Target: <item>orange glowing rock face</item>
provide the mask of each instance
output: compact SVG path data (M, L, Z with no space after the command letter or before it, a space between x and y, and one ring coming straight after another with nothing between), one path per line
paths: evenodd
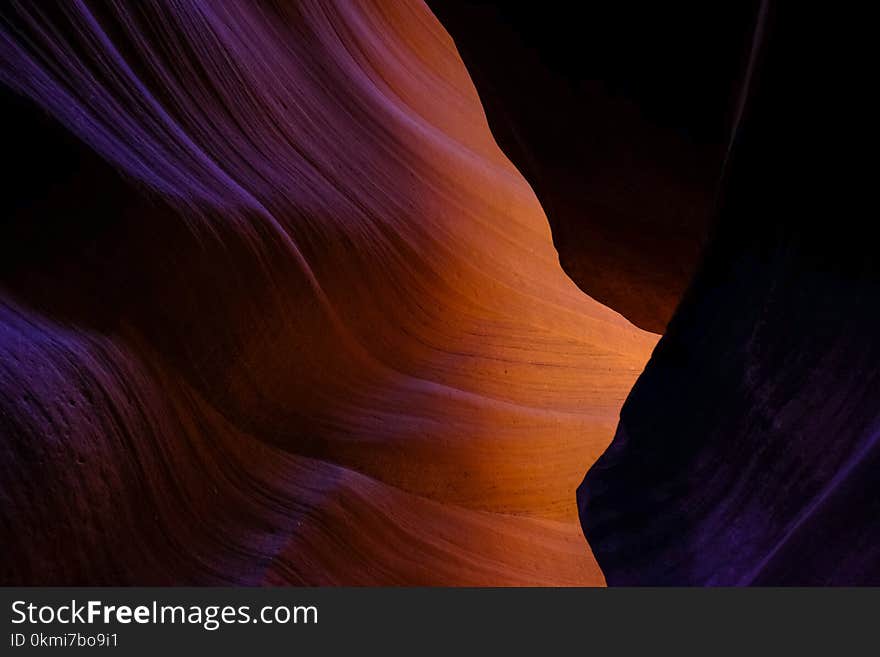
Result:
M62 329L48 303L8 302L1 319L34 343L31 361L57 362L41 337L64 333L68 351L53 390L34 382L32 394L51 420L37 427L21 415L16 432L47 436L63 424L74 433L51 458L63 459L84 448L99 466L84 476L64 475L38 502L41 517L89 518L90 532L64 522L65 549L39 541L41 528L22 514L10 542L20 569L5 580L39 582L504 585L590 585L604 582L579 527L574 493L584 473L611 441L621 405L658 340L582 293L561 270L545 216L531 189L494 142L474 88L449 36L422 3L341 1L303 2L296 9L234 3L216 13L152 23L215 54L197 77L179 66L168 40L126 46L158 104L130 100L148 95L130 80L112 78L92 96L90 111L99 117L115 98L132 124L119 123L109 146L81 124L67 125L115 167L151 191L151 201L130 200L128 213L142 227L117 244L130 268L148 268L146 294L119 306L117 329L98 338L71 320ZM78 411L54 409L52 400L75 380L90 388L91 431L77 430ZM50 99L17 79L19 88L59 116ZM74 39L56 58L87 61ZM173 225L195 225L192 233L161 234ZM89 556L101 545L103 566L90 565ZM111 490L116 507L94 504ZM71 88L85 84L68 65ZM149 150L146 135L166 148Z

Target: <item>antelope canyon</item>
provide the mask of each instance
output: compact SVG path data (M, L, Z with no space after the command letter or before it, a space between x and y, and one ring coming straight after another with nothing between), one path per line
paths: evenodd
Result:
M0 294L0 541L4 584L321 584L580 585L604 582L578 523L575 487L614 435L621 405L658 339L582 293L560 268L546 216L528 184L496 145L472 83L451 38L426 6L418 2L324 0L251 3L5 3L0 36L7 158L12 165L3 230Z
M0 585L399 585L500 586L877 584L880 580L880 488L873 473L880 433L880 283L870 164L852 155L853 144L867 153L874 120L861 92L872 78L851 18L836 10L762 0L734 2L522 4L489 0L260 0L243 2L9 0L0 6L0 62L5 170L0 246ZM834 33L850 35L838 48L828 46Z

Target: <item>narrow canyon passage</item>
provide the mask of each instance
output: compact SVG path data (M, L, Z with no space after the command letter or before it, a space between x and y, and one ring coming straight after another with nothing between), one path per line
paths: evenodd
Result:
M214 6L98 3L6 4L0 24L0 78L9 88L3 103L16 120L4 126L16 171L4 220L0 274L0 580L5 584L355 584L572 585L604 582L579 526L574 490L613 437L621 406L658 340L580 291L561 269L546 217L529 185L496 145L476 92L449 35L423 3L313 0L290 4L265 1Z

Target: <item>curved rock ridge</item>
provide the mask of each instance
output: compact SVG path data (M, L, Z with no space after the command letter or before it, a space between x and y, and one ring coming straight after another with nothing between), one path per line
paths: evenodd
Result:
M0 28L0 78L16 94L6 100L10 150L21 167L3 229L0 304L0 580L5 584L595 584L604 581L579 529L573 495L581 473L609 444L622 402L658 339L581 293L560 269L545 216L529 186L498 148L452 40L425 6L416 2L307 0L294 3L264 1L244 3L4 3Z
M534 189L547 214L562 267L586 294L619 312L641 328L662 334L694 275L714 213L715 199L760 0L679 0L674 3L616 0L612 2L551 2L543 5L505 0L427 0L452 37L476 86L497 142Z

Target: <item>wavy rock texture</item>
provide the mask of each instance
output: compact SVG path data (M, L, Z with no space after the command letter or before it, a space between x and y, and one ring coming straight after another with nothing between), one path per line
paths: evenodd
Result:
M0 580L5 584L345 583L350 584L589 584L603 581L579 530L573 493L583 471L609 443L620 406L657 340L579 291L560 269L543 211L527 184L494 143L475 91L448 35L425 6L415 2L265 1L250 3L4 3L0 37L0 77L18 95L5 101L12 117L6 126L19 169L4 224L0 327Z

